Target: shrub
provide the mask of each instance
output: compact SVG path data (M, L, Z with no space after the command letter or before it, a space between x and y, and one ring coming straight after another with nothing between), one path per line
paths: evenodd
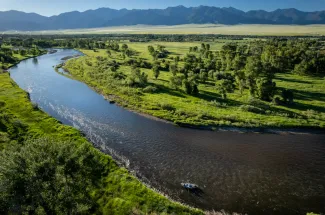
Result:
M148 86L144 88L143 91L145 93L153 93L157 92L157 88L153 86Z
M251 97L250 99L249 97L248 103L249 105L257 107L263 109L269 109L270 107L270 106L266 104L262 101L253 97Z
M159 106L159 107L164 110L170 111L174 111L175 109L171 104L165 103L161 103L157 105Z
M209 104L212 106L221 108L226 107L227 107L227 103L221 103L215 100L211 101Z
M39 110L38 104L34 103L32 103L32 106L33 110Z
M282 91L282 96L283 102L287 103L288 104L292 104L294 101L294 95L292 91L290 90L285 89L283 90Z
M240 110L254 113L261 114L265 114L265 110L264 110L261 108L250 105L242 105L241 107L240 105Z
M276 105L281 105L282 104L281 99L279 96L275 96L277 97L274 97L272 103Z
M321 118L321 114L318 112L314 110L310 109L308 109L308 110L304 112L307 118L310 119L317 119Z
M0 108L5 106L6 103L4 101L0 101Z

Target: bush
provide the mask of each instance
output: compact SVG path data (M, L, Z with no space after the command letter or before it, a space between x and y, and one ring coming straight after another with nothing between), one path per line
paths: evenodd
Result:
M263 109L268 109L271 107L267 104L266 104L262 101L253 97L251 97L250 99L249 97L248 103L249 105L257 107Z
M143 91L145 93L153 93L157 92L157 88L153 86L148 86L144 88Z
M310 109L308 109L308 110L304 112L305 116L309 119L319 119L321 118L321 114L318 112L314 110Z
M174 111L175 109L171 104L165 103L161 103L157 105L159 106L159 107L164 110L170 111Z
M4 101L0 101L0 108L5 106L6 103Z
M32 103L32 106L33 110L39 110L38 104L34 103Z
M279 96L275 96L277 97L274 97L272 103L276 105L281 105L282 104L281 99Z
M282 95L281 93L283 101L283 102L289 104L293 104L294 100L294 95L292 91L290 90L285 89L283 90L282 91Z
M210 101L209 105L216 107L221 108L227 107L227 103L222 103L215 100L211 101Z
M261 108L250 105L242 105L241 107L240 105L240 110L254 113L261 114L265 114L265 110L264 110Z

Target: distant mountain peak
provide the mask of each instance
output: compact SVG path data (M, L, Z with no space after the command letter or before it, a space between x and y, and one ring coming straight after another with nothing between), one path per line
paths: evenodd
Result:
M104 7L96 9L93 9L82 12L76 11L66 12L55 16L47 17L39 15L35 13L28 13L12 10L10 11L0 12L0 31L13 30L47 30L66 29L85 28L130 25L168 25L191 24L205 24L209 23L228 24L296 24L300 25L309 24L325 24L325 11L309 12L304 12L293 8L283 9L279 9L270 12L263 10L254 10L246 12L237 9L233 7L214 7L201 5L197 7L186 7L182 5L171 7L164 9L137 9L129 10L124 8L119 10Z

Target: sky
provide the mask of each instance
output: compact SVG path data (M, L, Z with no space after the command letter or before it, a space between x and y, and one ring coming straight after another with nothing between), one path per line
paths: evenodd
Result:
M0 11L17 10L27 12L35 12L47 16L56 15L65 12L78 10L79 11L84 11L90 9L96 9L102 7L107 7L117 9L127 8L130 9L165 8L171 6L183 5L188 7L191 6L196 6L203 5L221 7L229 7L229 6L246 11L251 10L261 9L269 11L278 9L279 8L295 8L304 11L308 11L325 10L325 0L0 0Z

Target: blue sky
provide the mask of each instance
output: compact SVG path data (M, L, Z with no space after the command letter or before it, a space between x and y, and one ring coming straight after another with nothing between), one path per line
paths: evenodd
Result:
M28 12L34 12L48 16L74 10L83 11L90 9L95 9L101 7L108 7L118 9L124 8L131 9L163 8L170 6L184 5L185 6L194 6L205 5L221 7L227 7L231 6L245 11L249 10L260 9L268 10L268 11L280 8L296 8L300 10L306 11L325 10L325 0L0 0L0 11L11 10L18 10Z

